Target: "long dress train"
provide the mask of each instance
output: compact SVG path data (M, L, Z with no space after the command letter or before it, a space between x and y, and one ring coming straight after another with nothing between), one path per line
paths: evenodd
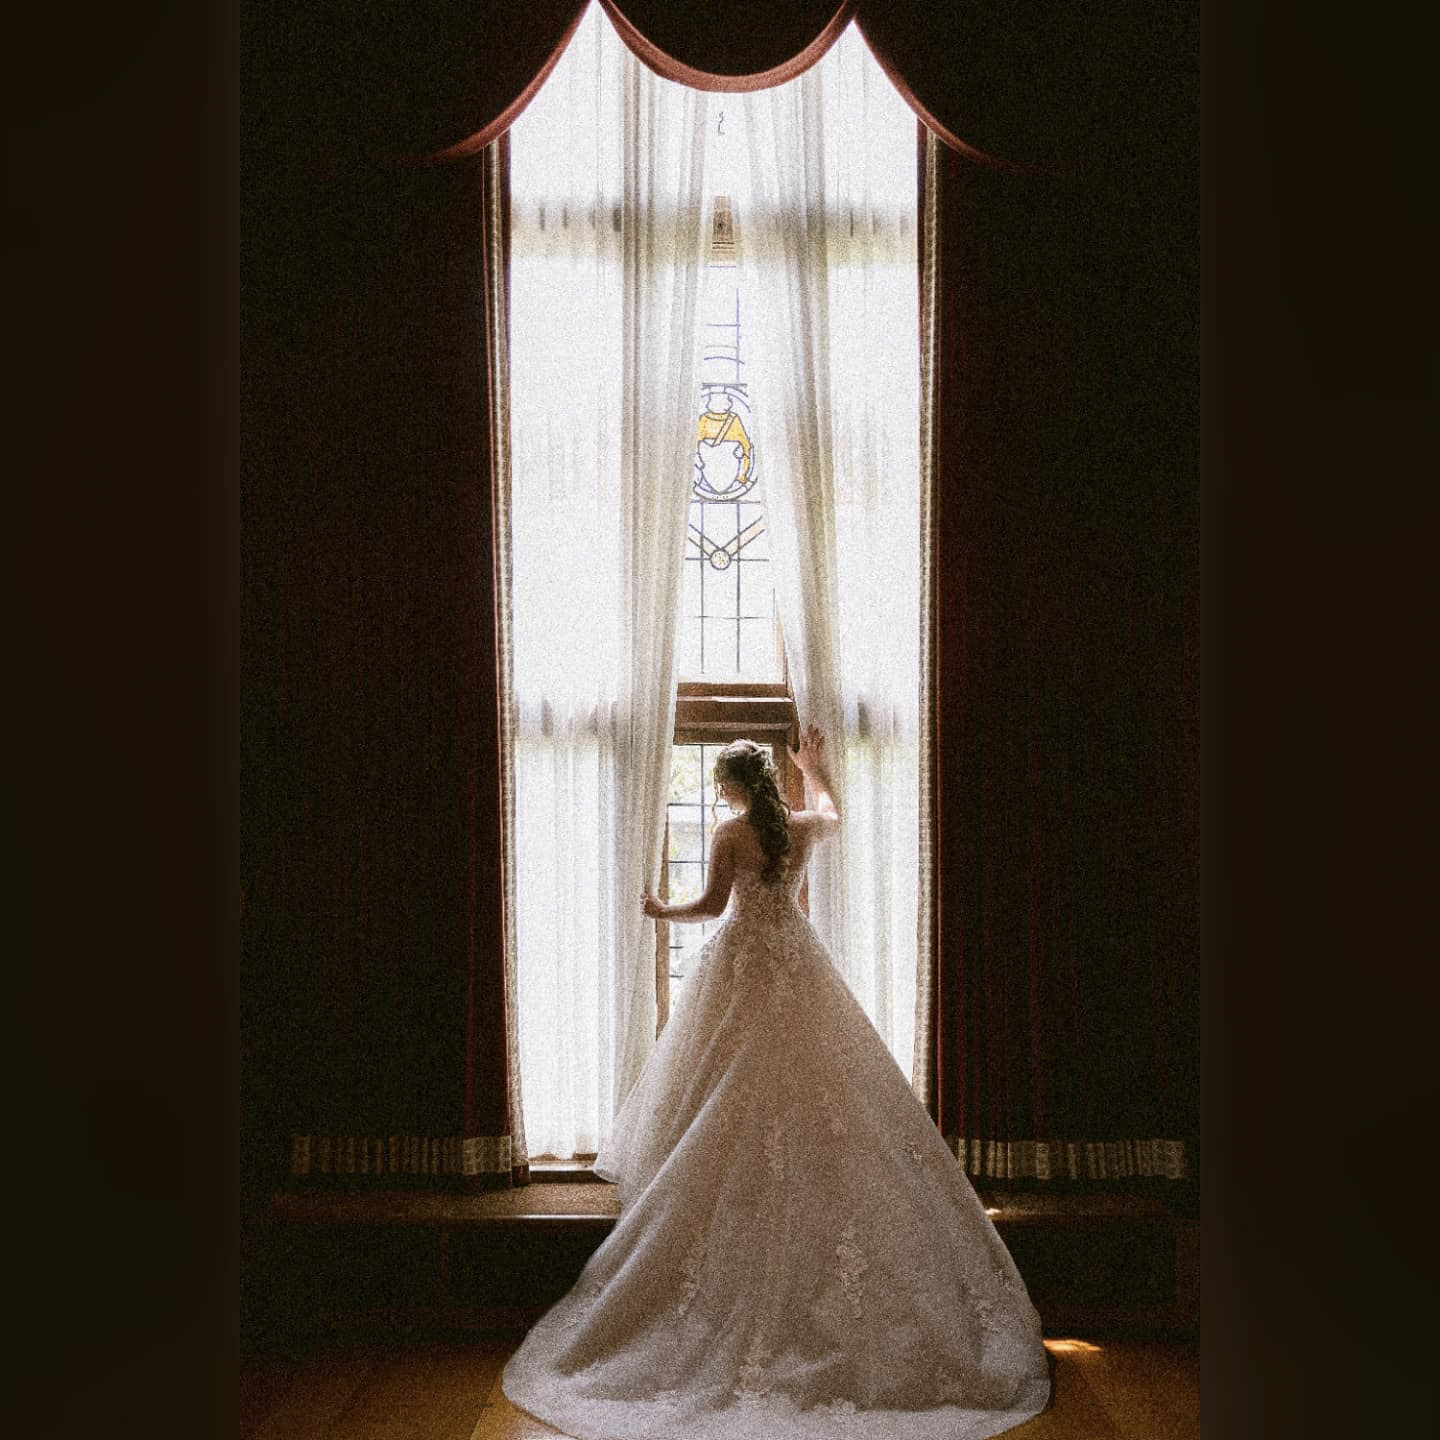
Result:
M1049 1400L1049 1373L1038 1318L1014 1263L970 1184L796 903L801 874L775 885L738 863L727 920L701 950L698 965L594 1168L619 1186L621 1217L572 1290L537 1323L504 1370L503 1389L512 1402L579 1440L985 1440L1037 1414Z

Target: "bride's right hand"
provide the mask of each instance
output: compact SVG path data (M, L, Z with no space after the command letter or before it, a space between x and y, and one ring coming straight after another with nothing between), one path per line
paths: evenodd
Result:
M787 745L787 751L793 763L805 774L809 774L822 768L824 763L824 735L814 724L802 728L799 746L793 749Z

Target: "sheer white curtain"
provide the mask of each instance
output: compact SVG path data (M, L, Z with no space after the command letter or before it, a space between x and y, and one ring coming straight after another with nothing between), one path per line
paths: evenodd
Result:
M800 716L836 736L836 775L845 815L841 842L818 852L810 881L812 917L853 990L907 1074L912 1068L917 962L917 876L919 861L920 459L916 148L915 120L851 26L819 64L788 85L744 96L758 239L754 278L763 300L756 429L768 449L767 489L778 598Z
M514 635L516 930L524 1120L530 1152L563 1156L596 1151L608 1136L611 1117L653 1047L656 1019L654 931L638 904L658 875L674 710L676 634L690 462L697 297L699 293L706 97L655 77L628 53L595 5L543 88L511 130L511 239L512 535Z

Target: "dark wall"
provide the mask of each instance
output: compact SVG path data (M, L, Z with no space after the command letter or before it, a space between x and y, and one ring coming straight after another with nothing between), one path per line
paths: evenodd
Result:
M257 1183L283 1167L289 1130L455 1132L464 1106L466 977L499 937L494 667L478 163L405 169L367 159L364 29L341 33L252 12L243 38L241 808L246 1155ZM946 153L944 266L952 302L942 343L942 843L942 948L1025 1025L1036 943L1046 952L1045 984L1089 993L1086 1030L1042 1034L1038 1064L1058 1082L991 1105L977 1069L965 1083L990 1118L1039 1114L1061 1127L1134 1134L1139 1120L1194 1138L1196 1069L1198 512L1194 34L1160 25L1144 55L1115 52L1138 75L1126 119L1080 172L1020 175ZM981 1020L961 987L940 1025L978 1033ZM475 1095L499 1036L473 1033Z

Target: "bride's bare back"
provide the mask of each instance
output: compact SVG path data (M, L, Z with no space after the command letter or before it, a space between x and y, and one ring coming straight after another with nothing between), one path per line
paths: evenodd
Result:
M790 848L786 857L785 880L793 880L803 872L817 843L838 831L840 821L835 814L806 810L792 812L788 820ZM732 847L732 861L737 870L763 872L769 860L756 832L743 815L724 820L717 829L715 837L717 848L723 843Z

